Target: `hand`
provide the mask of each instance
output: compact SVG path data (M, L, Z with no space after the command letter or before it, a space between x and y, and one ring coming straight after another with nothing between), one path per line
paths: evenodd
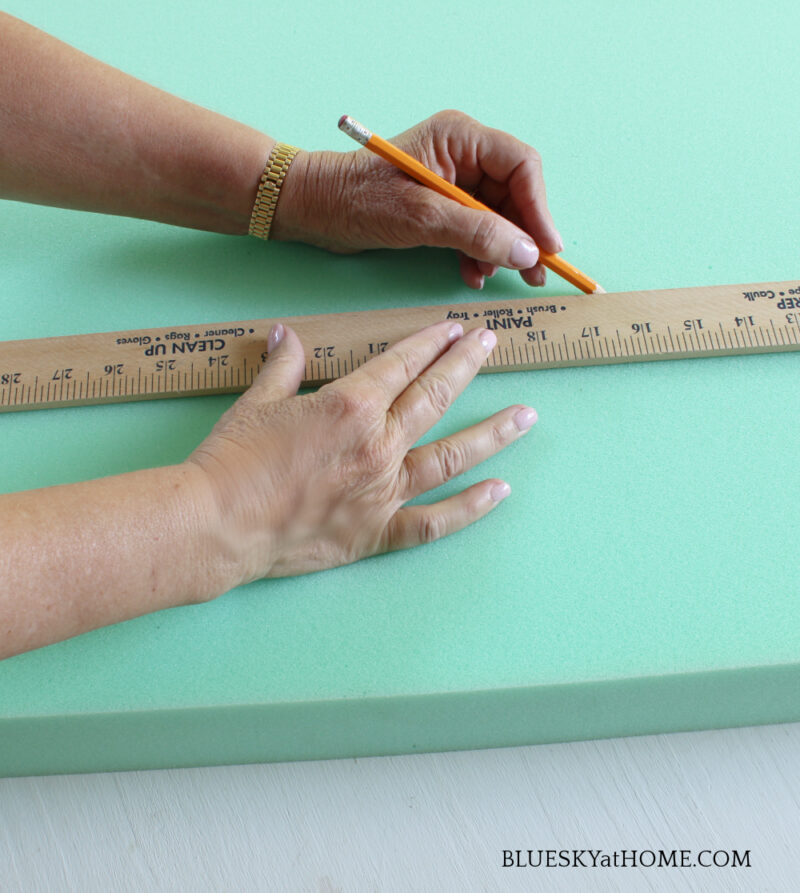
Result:
M531 285L544 285L545 269L538 261L538 248L554 254L564 247L548 210L540 157L534 149L502 131L487 128L459 111L440 112L395 138L393 143L445 178L473 194L499 214L471 210L419 183L367 149L346 153L321 152L299 153L289 170L277 208L272 233L275 238L305 241L336 252L348 253L370 248L404 248L424 245L459 249L462 279L472 288L482 288L485 276L493 276L499 266L519 270L524 281Z
M295 575L346 564L367 556L429 542L460 529L488 513L510 490L498 479L485 480L433 505L404 507L404 503L462 473L516 440L536 419L535 411L517 404L461 432L415 449L412 445L436 423L477 372L496 340L492 331L478 328L463 335L460 325L444 321L407 338L353 372L309 395L295 396L304 371L304 351L294 331L279 325L270 336L270 356L254 384L227 412L187 462L200 469L216 507L214 529L223 563L232 568L231 586L263 577Z

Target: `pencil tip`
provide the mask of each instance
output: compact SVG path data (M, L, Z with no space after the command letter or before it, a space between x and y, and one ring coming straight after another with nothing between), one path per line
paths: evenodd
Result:
M601 286L598 284L592 293L597 294L605 294L607 293L605 289Z

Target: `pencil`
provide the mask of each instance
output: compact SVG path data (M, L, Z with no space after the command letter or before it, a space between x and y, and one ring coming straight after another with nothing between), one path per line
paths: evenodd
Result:
M369 130L349 116L343 115L339 120L339 129L422 184L467 207L477 210L493 211L493 210L457 186L450 183L432 171L408 154ZM604 289L595 281L558 255L540 251L539 260L543 265L586 293L605 293Z

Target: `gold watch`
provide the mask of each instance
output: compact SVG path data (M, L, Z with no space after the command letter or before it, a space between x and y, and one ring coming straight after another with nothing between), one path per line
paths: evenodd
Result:
M300 150L293 146L279 142L275 144L270 154L261 178L250 221L249 234L264 239L268 239L280 191L291 162Z

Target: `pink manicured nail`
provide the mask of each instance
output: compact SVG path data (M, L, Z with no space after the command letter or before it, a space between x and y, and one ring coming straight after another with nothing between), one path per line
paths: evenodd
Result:
M274 350L282 340L285 334L285 328L283 324L278 323L273 326L270 331L268 337L268 351L270 352Z
M512 266L522 269L527 269L532 267L537 263L539 256L539 252L537 247L533 241L525 239L517 239L513 244L509 259Z
M451 328L448 334L448 338L451 342L456 340L463 335L463 328L461 324L455 323Z
M494 332L484 328L479 335L479 339L482 345L487 352L490 352L497 343L497 338Z
M510 486L504 482L493 484L490 492L491 497L494 502L500 502L510 494Z
M518 411L513 418L517 428L521 432L527 431L538 420L538 415L535 409L531 408L525 408Z

